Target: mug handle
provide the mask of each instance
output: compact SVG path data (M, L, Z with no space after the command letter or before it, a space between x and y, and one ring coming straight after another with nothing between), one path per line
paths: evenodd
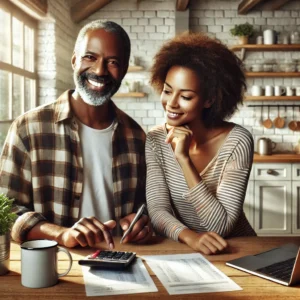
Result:
M276 143L272 141L272 150L275 149L276 145Z
M62 273L57 273L59 278L60 277L67 275L71 269L72 265L72 257L68 250L65 249L65 248L58 246L57 245L58 250L57 248L57 253L59 252L63 252L67 254L69 258L69 265L68 270Z

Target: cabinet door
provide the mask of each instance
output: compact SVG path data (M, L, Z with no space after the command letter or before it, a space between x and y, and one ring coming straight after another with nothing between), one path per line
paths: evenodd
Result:
M255 181L255 205L254 228L257 234L262 235L266 235L270 234L272 235L291 234L291 181Z
M254 210L254 181L249 180L248 185L244 203L244 212L248 220L252 227L254 226L253 222Z
M292 191L292 232L295 233L300 233L300 181L295 181L293 182Z

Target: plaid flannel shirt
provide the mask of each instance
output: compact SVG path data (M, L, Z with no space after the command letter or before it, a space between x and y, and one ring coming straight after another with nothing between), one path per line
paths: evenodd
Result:
M0 193L8 194L8 197L15 198L15 210L19 216L11 231L13 239L20 242L26 239L27 234L38 222L47 221L61 226L70 227L79 219L80 202L83 186L83 162L77 124L70 107L70 98L73 91L66 91L55 102L41 106L26 113L17 118L11 126L7 136L0 160ZM137 123L123 112L111 101L111 105L115 113L116 121L112 141L113 160L112 165L113 191L115 219L118 223L119 219L137 210L138 206L145 202L145 133ZM121 233L120 227L116 231L116 235Z

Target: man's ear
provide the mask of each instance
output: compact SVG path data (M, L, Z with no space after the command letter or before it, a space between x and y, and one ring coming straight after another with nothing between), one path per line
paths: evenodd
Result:
M122 81L123 79L127 73L129 65L128 63L125 65L124 66L122 78Z
M76 55L74 51L71 59L72 70L73 69L74 71L76 64Z

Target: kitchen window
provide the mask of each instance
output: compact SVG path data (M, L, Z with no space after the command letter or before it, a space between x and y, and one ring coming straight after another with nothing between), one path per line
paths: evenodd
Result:
M1 150L10 125L16 117L37 105L37 81L38 77L36 67L36 43L37 21L27 15L14 5L8 1L0 4L0 95L0 152Z

